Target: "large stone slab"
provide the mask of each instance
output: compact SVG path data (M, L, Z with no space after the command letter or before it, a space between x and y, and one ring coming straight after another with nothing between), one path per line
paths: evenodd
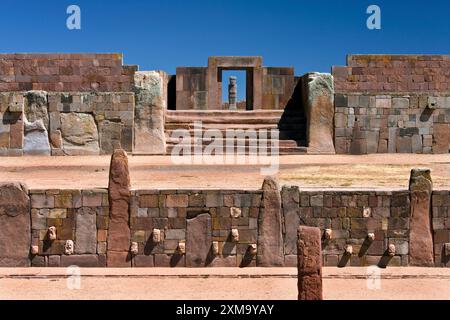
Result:
M165 142L164 123L164 114L167 107L167 103L164 90L167 79L167 75L161 71L144 71L135 73L135 85L136 101L134 131L134 152L138 152L152 154L160 154L165 153L166 146Z
M29 122L25 117L24 122L24 143L23 141L24 153L26 155L50 155L50 146L48 132L46 128L42 119L39 119L33 122Z
M411 214L410 221L409 244L409 264L415 266L434 266L433 237L431 223L431 209L432 181L429 169L412 169L411 173L409 186L411 199Z
M277 266L284 266L282 227L281 204L281 197L277 180L272 177L266 177L262 185L263 195L258 220L258 237L257 242L258 246L257 261L257 265L266 267Z
M131 260L128 255L131 243L131 239L129 223L130 184L127 153L121 149L116 149L111 158L109 178L109 185L108 190L109 194L110 216L110 223L108 235L107 260L107 266L112 267L131 266Z
M201 214L193 218L187 220L186 245L186 267L204 267L206 263L208 255L210 251L212 243L212 235L211 218L209 214Z
M73 113L61 113L60 116L61 125L62 145L64 153L68 155L97 155L100 153L99 142L99 138L97 126L92 115L85 113Z
M0 267L25 267L30 266L30 261L29 256L31 240L30 201L27 188L23 184L17 183L0 184Z
M298 265L297 263L298 271L298 300L323 300L322 285L322 265L321 242L321 233L320 229L316 227L300 226L298 229Z
M299 192L298 186L283 186L281 193L282 199L284 222L285 229L284 238L284 253L287 255L293 254L297 254L297 230L300 223Z
M334 116L334 92L333 75L326 73L308 73L302 78L303 86L304 104L307 121L307 131L308 153L320 153L335 154L334 141L334 126L333 122Z
M77 211L76 222L76 229L75 254L83 254L96 253L97 243L96 210L90 207L82 207Z

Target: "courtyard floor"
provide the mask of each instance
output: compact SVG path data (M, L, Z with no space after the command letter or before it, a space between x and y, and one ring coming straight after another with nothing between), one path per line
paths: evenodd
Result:
M140 299L155 300L159 299L208 300L255 300L268 299L295 300L297 296L297 270L293 268L203 268L199 269L185 268L131 268L127 269L101 268L81 268L80 289L68 289L67 268L0 268L0 300L11 299L29 299L64 300L79 299L83 300L110 299ZM381 278L378 289L371 280L367 280L367 268L359 267L341 268L323 267L323 281L324 299L338 300L363 299L427 299L450 300L450 268L418 268L414 267L381 269Z
M373 155L296 155L280 156L278 175L280 185L287 184L298 185L306 189L311 188L363 189L407 188L410 170L414 167L427 167L431 169L435 189L445 189L450 187L450 154L438 155L392 154L375 154ZM259 169L269 165L218 165L192 164L178 165L173 163L170 156L129 156L129 162L132 188L179 189L257 189L261 187L264 176ZM72 156L70 157L21 157L0 158L0 182L17 181L25 182L29 188L37 189L50 188L107 188L110 156Z

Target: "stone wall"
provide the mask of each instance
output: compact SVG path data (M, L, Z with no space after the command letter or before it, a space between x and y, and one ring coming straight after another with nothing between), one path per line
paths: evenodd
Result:
M347 66L334 66L332 70L335 81L335 87L336 93L364 92L406 93L417 92L438 92L442 93L450 91L450 55L349 55L347 58Z
M285 251L287 262L292 263L296 258L297 229L299 225L319 227L323 233L322 243L323 263L327 266L343 266L386 265L395 266L408 265L409 224L410 212L409 190L394 191L302 191L296 186L285 186L282 190L283 208L286 221L291 221L286 225L285 242ZM396 248L395 257L386 256L389 244L394 244ZM352 246L353 254L349 255L345 254L346 246ZM325 235L326 228L331 230L331 238L327 239ZM373 242L368 238L369 233L374 233Z
M132 152L135 98L132 92L97 93L91 92L76 92L68 93L64 92L29 91L30 92L0 93L0 155L14 156L29 155L88 155L111 154L114 149L120 147Z
M378 265L382 267L410 265L410 235L412 216L410 190L352 191L324 190L320 191L302 191L296 186L284 186L281 191L282 215L267 217L271 223L270 228L276 221L269 219L280 219L282 230L281 249L275 242L274 233L264 234L259 231L263 222L261 212L266 212L275 199L268 193L266 204L262 202L263 190L130 190L129 230L123 230L129 242L130 250L129 266L140 267L241 267L264 265L257 262L264 246L274 252L280 250L284 257L279 265L295 267L297 262L297 230L300 225L316 227L321 229L322 257L324 266L355 266ZM28 190L10 185L4 187L25 191L25 199L17 205L19 210L30 212L31 220L26 220L27 214L20 216L20 224L13 222L15 215L1 216L3 227L16 233L0 233L0 242L3 252L12 252L21 245L18 258L0 257L4 264L28 266L26 249L31 237L30 260L32 266L107 266L108 234L111 226L108 193L107 189L73 190ZM428 213L432 220L435 266L450 267L450 257L448 249L450 240L450 190L435 190L432 194L432 212ZM14 205L5 198L0 206L10 213ZM50 242L47 231L50 227L56 227L56 239ZM73 241L73 252L69 254L66 250L68 240ZM393 255L389 254L390 245L396 246Z
M94 190L30 190L31 204L31 223L32 235L31 246L37 246L38 253L31 257L32 266L65 267L72 265L91 267L106 267L106 240L109 224L109 213L108 194L106 189L96 189ZM74 244L74 251L72 255L65 254L65 248L67 240L72 240ZM48 230L51 226L56 227L56 240L50 241L47 234Z
M137 68L136 66L124 66L122 54L117 53L107 54L90 53L86 54L43 54L0 54L0 92L26 91L33 90L56 91L105 91L109 92L116 91L130 91L133 83L133 75Z
M450 191L446 190L433 191L432 200L432 222L434 250L435 266L443 266L450 267L450 195Z
M336 152L341 154L394 153L448 153L450 148L450 96L440 96L425 94L410 94L406 95L398 94L367 94L351 93L347 94L335 93L335 100L334 131Z

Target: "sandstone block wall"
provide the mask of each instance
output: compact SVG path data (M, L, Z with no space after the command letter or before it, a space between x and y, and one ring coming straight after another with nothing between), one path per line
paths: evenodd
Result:
M449 153L450 146L450 55L350 55L347 59L347 67L333 66L335 94L335 147L337 153L365 154L372 153Z
M109 228L109 213L108 194L106 189L95 189L91 190L30 190L31 206L31 212L32 246L38 246L39 254L31 256L32 266L65 267L72 265L91 267L102 267L106 266L107 233ZM74 244L74 255L66 255L64 248L67 240L72 240ZM51 241L47 238L47 229L52 226L56 227L57 240Z
M450 55L349 55L347 58L347 66L333 66L333 75L335 78L335 87L336 93L365 92L394 92L398 93L415 92L446 92L450 91Z
M130 256L129 266L140 267L215 267L258 266L257 255L261 248L256 247L256 255L251 253L251 246L258 243L258 218L260 214L262 190L132 190L130 200L129 231L123 230L131 245L137 242L137 253ZM301 225L319 228L321 233L322 259L325 266L409 266L410 243L411 203L409 190L357 191L304 191L295 186L284 186L281 191L282 209L281 222L283 231L281 244L285 262L280 265L293 267L297 266L297 230ZM38 253L30 255L31 266L107 266L108 236L111 224L107 189L71 190L29 190L29 210L31 225L20 225L21 232L20 239L31 238L31 246L38 246ZM448 247L450 240L450 192L446 190L435 190L432 194L432 209L431 213L435 266L450 267ZM47 237L48 227L56 227L57 240L49 241ZM67 240L74 241L74 254L67 255L64 248ZM3 238L7 252L13 252L14 240ZM388 249L392 243L396 248L394 256L389 256ZM153 236L156 228L160 233L160 242L155 242ZM237 229L239 239L233 240L232 229ZM346 254L347 246L352 246L353 254ZM331 229L331 239L325 236L326 229ZM11 228L9 220L5 220L4 227ZM367 236L372 232L375 238L371 241ZM185 251L180 251L180 246L185 247ZM22 258L21 265L27 265Z
M295 261L297 250L296 245L297 229L299 225L319 227L323 236L326 229L331 229L332 233L331 239L322 238L323 265L328 266L343 266L348 265L357 266L387 264L394 266L408 265L410 203L409 190L399 191L301 191L295 186L285 186L282 190L283 207L286 224L285 243L285 254L288 261ZM389 244L394 244L397 249L395 256L388 260L387 251ZM348 244L352 246L354 255L349 256L345 254L345 249ZM374 233L375 238L371 243L368 238L368 233Z
M111 154L114 149L121 147L128 151L132 151L135 100L133 92L98 93L90 92L60 92L30 91L28 92L0 93L0 155L6 156L39 155L86 155Z
M383 94L363 94L355 93L347 94L335 93L334 131L336 152L342 154L399 153L448 153L450 144L450 96L431 96L427 94L412 94L408 95L396 94L387 95Z
M112 92L131 91L133 82L133 75L137 68L136 66L123 66L123 55L118 53L104 54L95 53L53 54L26 54L15 53L11 54L0 54L0 92L26 91L33 90L56 91L103 91Z

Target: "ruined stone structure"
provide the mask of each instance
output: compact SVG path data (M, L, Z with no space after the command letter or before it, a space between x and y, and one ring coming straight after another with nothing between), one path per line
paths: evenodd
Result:
M174 76L161 71L138 71L137 66L123 66L121 54L1 54L0 62L0 156L43 155L81 155L112 154L114 149L121 148L134 154L168 154L179 139L174 133L178 129L194 130L194 120L201 121L209 129L217 129L224 133L229 129L254 130L277 130L279 134L271 139L277 141L279 153L317 153L322 154L343 153L359 154L374 153L448 153L450 134L449 56L423 55L357 55L348 57L348 65L344 67L333 66L332 74L308 73L302 77L295 76L293 67L263 67L262 57L209 57L207 67L178 67ZM236 112L221 104L223 70L244 70L246 74L246 93L245 108L238 103ZM262 143L266 143L265 139L255 138Z
M19 184L0 184L0 266L143 266L192 267L237 266L298 266L298 226L320 228L321 263L326 266L450 266L450 190L433 190L430 171L413 169L409 190L302 190L296 186L279 186L275 179L266 178L261 190L131 190L126 154L170 154L178 142L177 130L184 129L189 137L194 134L196 121L202 121L203 130L212 128L221 133L229 129L276 129L269 136L256 138L258 142L268 142L277 153L357 154L395 152L424 153L448 153L450 132L450 56L349 56L347 67L333 67L332 74L310 73L298 78L292 68L262 66L262 57L209 57L207 67L179 67L175 76L161 71L138 71L137 66L124 66L119 54L0 54L0 156L112 154L109 188L86 190L30 190ZM235 110L221 109L222 70L246 70L246 107ZM190 146L195 148L206 139L203 135ZM224 136L222 140L236 142L239 138ZM304 242L317 241L305 236Z

